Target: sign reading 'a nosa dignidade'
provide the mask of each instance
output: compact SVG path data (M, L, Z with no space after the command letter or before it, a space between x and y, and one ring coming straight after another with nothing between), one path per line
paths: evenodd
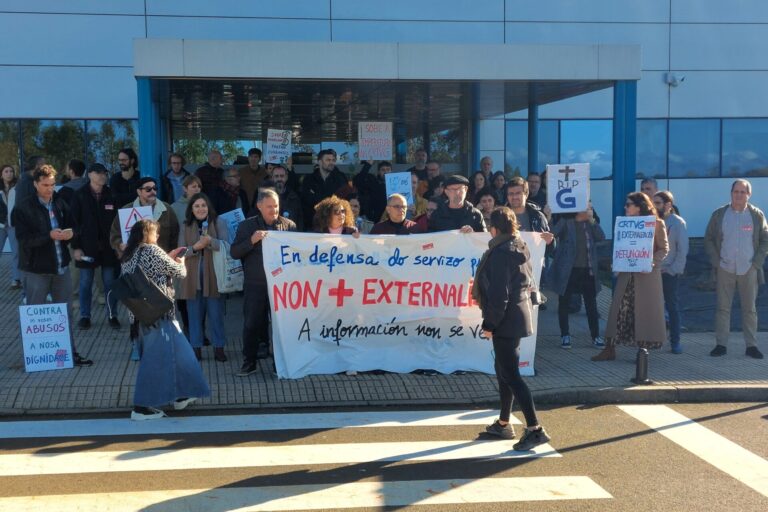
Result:
M19 306L20 322L25 366L26 372L32 372L73 368L72 350L69 334L69 322L67 310L67 304L59 304L25 305Z
M616 272L651 272L653 265L653 246L656 223L656 218L652 216L622 216L616 218L614 233L614 244L612 270Z
M282 378L297 378L311 374L331 374L349 370L364 371L378 369L402 373L420 369L434 369L444 373L463 370L493 373L492 343L483 336L481 312L471 297L471 286L477 266L489 240L488 233L461 234L457 231L404 236L344 236L274 231L264 239L263 253L272 317L273 341L278 375ZM536 233L520 233L530 248L532 264L538 281L545 245ZM536 334L521 343L521 374L532 376Z

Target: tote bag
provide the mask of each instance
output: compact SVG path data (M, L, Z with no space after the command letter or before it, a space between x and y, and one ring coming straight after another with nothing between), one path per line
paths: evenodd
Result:
M216 276L217 286L219 293L231 293L243 290L244 274L242 264L240 260L232 258L230 254L230 244L222 240L220 243L220 247L219 251L212 251L213 257L214 272Z

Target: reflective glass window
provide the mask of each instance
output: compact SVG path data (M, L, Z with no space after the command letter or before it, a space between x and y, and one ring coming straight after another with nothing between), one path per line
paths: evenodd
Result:
M718 177L720 169L720 119L674 119L669 121L669 141L668 172L670 178Z
M44 156L47 163L51 164L58 171L60 176L64 175L68 161L72 159L85 160L85 122L80 120L24 120L20 123L22 127L24 156L26 160L32 156Z
M239 156L245 156L252 145L244 145L242 140L228 139L178 138L173 138L173 151L183 155L188 163L193 168L203 165L207 162L207 156L210 151L216 149L222 153L223 161L223 165L228 166L233 165Z
M592 179L607 178L612 178L612 120L562 120L560 128L561 133L560 150L560 163L590 163L590 175Z
M724 119L722 125L722 170L723 176L741 177L758 176L768 176L768 119Z
M528 166L528 129L526 120L511 120L506 122L505 139L505 172L508 177L515 175L526 175ZM543 120L539 122L538 166L540 170L544 170L546 164L558 164L558 121L552 120Z
M636 177L640 179L648 177L661 178L666 178L667 156L667 121L663 119L642 119L637 121L636 156Z
M99 162L115 173L118 169L117 158L120 150L124 148L132 148L139 155L138 138L138 120L90 120L86 122L87 136L87 163Z

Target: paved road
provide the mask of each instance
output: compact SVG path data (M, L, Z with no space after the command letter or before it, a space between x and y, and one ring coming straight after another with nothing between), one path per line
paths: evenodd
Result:
M768 507L768 404L699 404L574 407L554 407L539 411L554 440L531 453L512 453L510 441L488 440L477 432L495 416L488 410L345 410L233 415L187 412L151 422L131 422L123 417L0 421L0 511L194 511L267 510L408 509L450 511L538 510L635 511L639 510L764 512Z

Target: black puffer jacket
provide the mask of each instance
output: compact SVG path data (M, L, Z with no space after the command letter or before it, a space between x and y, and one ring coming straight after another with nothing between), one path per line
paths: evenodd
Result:
M266 276L263 263L262 241L255 244L251 243L251 237L255 231L272 231L296 231L296 225L292 221L280 216L271 227L265 223L260 214L247 219L240 223L230 249L231 257L242 261L243 265L245 286L252 285L266 285Z
M12 212L12 219L16 232L19 248L19 270L39 274L58 274L58 269L55 242L50 236L52 228L48 210L39 200L37 194L27 197L20 203L16 204ZM58 194L54 193L53 200L53 212L56 218L59 229L74 228L71 213L67 204ZM61 241L62 267L67 266L71 260L67 248L69 241Z
M440 202L437 209L432 215L429 221L429 232L453 230L458 229L466 225L471 226L475 232L482 232L486 231L484 220L481 212L466 200L462 208L456 209L450 209L447 203Z
M526 243L518 236L489 250L486 263L476 277L480 290L483 320L482 328L491 331L495 337L514 338L522 338L532 334L532 307L530 301L531 272L530 255Z
M74 264L79 268L94 268L100 266L116 266L118 262L117 256L110 244L110 231L113 222L118 213L119 205L108 186L103 187L99 203L91 192L90 186L86 185L75 192L72 203L72 215L75 226L75 236L72 240L72 247L83 251L85 256L94 257L94 262L78 261Z

